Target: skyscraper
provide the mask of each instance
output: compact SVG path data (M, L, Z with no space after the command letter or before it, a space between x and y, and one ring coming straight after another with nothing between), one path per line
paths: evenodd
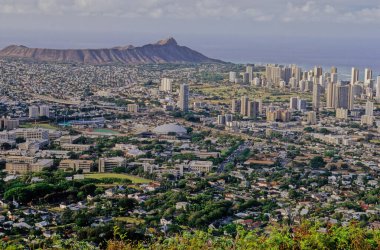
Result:
M233 114L239 112L240 112L241 106L241 101L236 99L233 99L231 105L231 111Z
M331 74L337 74L338 70L337 71L337 67L333 66L331 68Z
M168 92L172 92L172 84L173 80L169 78L162 78L161 80L160 91Z
M251 118L256 118L258 116L259 112L259 103L256 101L248 101L248 107L247 114L248 112L247 116Z
M344 84L340 82L335 86L334 97L334 105L335 109L341 108L345 109L349 109L349 101L350 91L351 87L350 84Z
M323 73L322 67L318 66L315 66L314 71L314 77L319 79L320 75L321 77Z
M179 106L180 110L184 112L188 112L189 106L189 88L188 84L182 84L180 85L179 100Z
M376 98L380 98L380 76L377 76L376 87Z
M330 81L327 85L326 92L326 107L329 108L334 108L334 100L335 102L334 93L335 86L334 82Z
M289 108L292 110L297 110L298 102L298 97L291 97L290 99Z
M241 107L240 112L242 116L248 116L248 110L249 98L246 96L242 96L241 99Z
M231 72L233 71L229 72L229 82L234 83L235 83L235 81L237 77L237 73L235 72Z
M312 102L312 106L313 110L318 110L320 107L320 99L321 89L321 85L317 84L319 83L314 83L313 85Z
M368 100L367 100L365 108L365 115L369 116L373 116L374 103Z
M364 82L366 83L370 83L370 82L372 79L372 70L368 68L365 69L364 78Z
M246 73L248 73L249 82L251 82L253 79L253 67L252 65L248 65L247 67L246 65Z
M359 69L353 67L351 73L351 82L349 83L354 84L359 81Z

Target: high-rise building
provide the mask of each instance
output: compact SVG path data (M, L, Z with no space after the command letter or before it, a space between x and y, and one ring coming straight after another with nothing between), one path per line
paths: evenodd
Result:
M280 82L280 81L284 79L284 73L283 68L277 65L272 65L272 64L266 66L266 74L267 86L272 86L273 84L276 86L278 86Z
M247 65L246 68L246 73L248 73L248 78L249 80L247 81L251 82L253 79L253 70L254 66L250 65Z
M240 112L241 108L241 101L236 99L233 99L231 105L231 113L234 113L232 114Z
M368 100L367 100L365 108L365 115L372 116L373 116L374 104L374 103Z
M337 67L333 66L331 68L331 74L337 74L338 72Z
M187 84L182 84L180 85L179 100L179 106L180 110L184 112L188 112L189 106L189 85Z
M321 89L321 85L317 84L319 83L314 83L313 85L312 106L313 110L319 110L320 106L320 101Z
M289 108L292 110L297 110L298 102L298 97L291 97L290 99Z
M262 99L257 99L254 101L258 102L258 110L259 114L262 114L263 112L263 104Z
M50 111L49 106L45 105L41 105L39 108L39 115L41 116L50 117Z
M286 84L288 84L290 79L292 76L292 69L288 67L284 67L286 68L283 68L283 74L282 72L283 77L282 80L284 80Z
M294 77L297 84L299 83L299 82L302 78L302 69L298 67L295 65L293 65L291 69L292 69L292 77Z
M39 114L39 110L38 106L30 106L29 109L29 118L38 118Z
M334 103L335 99L334 96L335 84L331 81L327 84L326 93L326 107L329 108L334 108Z
M380 76L377 76L376 87L376 98L378 98L379 100L380 96Z
M334 105L335 109L341 108L345 109L349 109L349 100L351 85L349 84L343 84L342 82L338 82L340 83L336 84L334 94Z
M351 71L351 79L350 83L353 84L354 84L359 81L359 69L353 67Z
M248 101L248 117L253 118L257 118L257 117L259 113L259 103L256 101Z
M243 73L243 84L249 84L250 80L249 81L250 77L249 73Z
M314 71L314 77L318 78L318 80L320 76L321 77L323 73L322 67L318 66L315 66Z
M242 116L248 116L248 110L249 98L246 96L242 96L241 99L241 107L240 112Z
M162 78L161 80L160 91L168 92L172 92L172 86L173 80L169 78Z
M370 82L372 79L372 70L368 68L365 69L364 78L364 83L370 83Z
M235 83L235 82L237 78L237 73L235 72L231 72L233 71L229 72L229 82L234 83Z
M297 110L300 111L305 112L307 108L307 101L303 99L298 99Z
M332 73L330 76L331 82L336 83L338 82L338 74L336 73Z

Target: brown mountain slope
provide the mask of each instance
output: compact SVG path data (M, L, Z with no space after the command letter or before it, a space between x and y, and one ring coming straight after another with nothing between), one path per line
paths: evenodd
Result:
M178 45L174 38L168 38L170 39L161 40L153 44L148 44L140 47L128 46L123 46L111 48L97 49L55 49L33 48L29 48L25 46L12 45L0 50L0 57L7 57L33 59L39 61L70 62L92 64L105 64L116 63L133 64L156 63L222 63L222 61L209 58L198 52L187 47Z

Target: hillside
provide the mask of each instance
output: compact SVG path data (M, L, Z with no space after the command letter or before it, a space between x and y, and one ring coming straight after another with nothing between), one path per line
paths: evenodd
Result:
M222 61L209 58L204 55L185 46L179 46L174 38L169 38L156 42L158 43L149 44L139 47L135 47L130 45L111 48L91 49L58 49L36 48L31 48L20 45L11 45L0 51L0 57L5 57L31 59L39 61L60 62L67 62L91 64L95 65L116 63L131 64L165 63L222 63Z

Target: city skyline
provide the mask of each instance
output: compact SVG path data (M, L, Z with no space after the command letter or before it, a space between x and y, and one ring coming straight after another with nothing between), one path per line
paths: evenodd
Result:
M107 4L96 0L82 0L61 2L52 0L28 1L4 1L0 2L0 30L2 37L0 44L1 48L11 44L22 44L30 47L57 48L100 48L131 44L138 45L149 43L165 37L175 37L179 43L197 50L211 57L238 63L295 63L310 66L314 65L346 67L371 67L376 73L380 65L377 59L380 54L377 45L380 23L380 7L378 2L369 0L358 3L354 1L283 1L273 0L268 3L261 1L249 1L241 0L230 3L223 1L201 0L188 2L182 1L107 1Z

